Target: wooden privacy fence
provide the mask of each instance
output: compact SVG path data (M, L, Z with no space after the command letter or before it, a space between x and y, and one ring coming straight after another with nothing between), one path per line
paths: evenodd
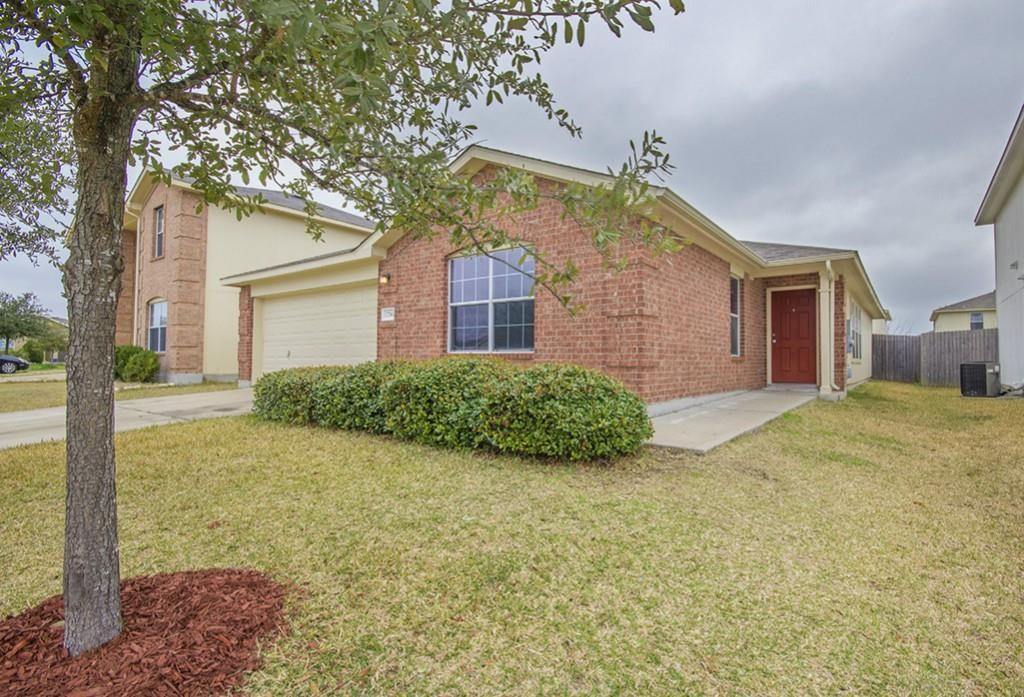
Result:
M959 385L959 367L961 363L977 361L998 362L998 329L993 329L946 332L931 332L917 336L895 335L872 335L872 377L876 379L909 382L919 382L926 385Z

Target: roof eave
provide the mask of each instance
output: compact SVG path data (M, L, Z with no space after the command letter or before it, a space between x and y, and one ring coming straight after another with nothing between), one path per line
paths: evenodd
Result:
M976 226L989 225L994 223L1005 202L1024 170L1024 112L1023 105L991 179L974 221Z
M756 268L767 266L766 262L749 248L744 245L680 196L668 188L658 187L653 192L655 199L672 209L714 239L729 248Z
M374 241L380 238L380 233L373 233L354 247L336 252L299 259L272 266L248 271L219 278L222 285L239 287L266 280L314 271L319 271L356 262L383 258L386 253L372 243L366 244L372 237Z
M147 169L141 173L132 187L126 199L125 215L137 220L145 199L151 192L152 186L143 193L143 185L154 184L155 176L152 170ZM322 225L337 227L367 235L372 234L375 230L375 226L364 226L337 220L319 215L313 215L312 219ZM304 212L267 202L258 204L259 209L272 211L295 217L306 219L308 215ZM186 189L193 192L200 192L190 183L172 176L170 182L171 186ZM206 206L213 205L205 202Z

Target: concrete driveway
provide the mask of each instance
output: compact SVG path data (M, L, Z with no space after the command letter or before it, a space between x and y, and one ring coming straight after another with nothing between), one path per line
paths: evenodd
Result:
M251 411L252 397L252 388L240 389L121 401L115 402L115 428L118 432L151 426L191 421L199 419L246 414ZM65 406L0 414L0 448L61 439L65 438Z
M686 450L702 454L741 435L757 429L786 412L816 399L817 391L814 386L774 386L759 390L728 393L679 401L677 410L652 416L655 435L648 443L658 446Z

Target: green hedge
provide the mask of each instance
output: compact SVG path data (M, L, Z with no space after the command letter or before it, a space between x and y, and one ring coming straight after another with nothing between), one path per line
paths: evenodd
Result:
M116 379L126 382L149 382L155 377L159 370L159 358L156 353L142 347L133 345L122 345L115 348L114 370Z
M115 347L115 355L114 366L115 378L119 380L126 381L124 375L128 362L135 356L147 350L141 346L129 345L120 345Z
M510 376L497 385L489 397L482 424L483 434L499 451L574 460L604 459L635 452L654 433L644 403L617 381L599 372L571 365L542 364Z
M156 353L148 350L145 350L136 354L129 359L123 370L123 380L127 382L138 382L140 383L152 381L159 371L159 359Z
M372 433L383 433L387 431L385 410L382 401L382 389L387 382L399 376L407 367L408 363L397 361L382 361L359 364L333 377L326 378L314 385L312 397L312 421L326 427L366 431Z
M571 365L542 364L523 369L512 363L491 358L452 357L422 362L372 362L350 367L291 368L262 376L255 386L253 411L265 419L379 433L389 432L400 438L427 444L459 449L489 447L506 453L574 460L604 459L634 452L653 434L644 403L619 382L599 372Z
M481 428L482 414L487 398L499 382L518 370L512 363L489 358L457 358L453 357L415 364L413 369L407 370L385 385L382 394L382 405L387 416L387 429L399 437L427 444L460 449L476 448L487 443Z
M254 398L253 409L254 413L265 419L290 423L305 424L312 422L313 397L315 385L343 374L350 368L342 366L319 366L287 369L269 373L259 378L254 387Z

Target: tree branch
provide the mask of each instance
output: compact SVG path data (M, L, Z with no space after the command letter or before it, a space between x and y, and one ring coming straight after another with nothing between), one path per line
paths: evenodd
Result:
M84 97L87 92L87 80L84 68L75 58L67 47L60 47L56 40L56 33L52 27L48 25L26 7L22 0L8 0L9 6L17 16L21 18L25 25L36 33L40 39L50 46L51 51L60 58L72 80L72 88L77 97Z

